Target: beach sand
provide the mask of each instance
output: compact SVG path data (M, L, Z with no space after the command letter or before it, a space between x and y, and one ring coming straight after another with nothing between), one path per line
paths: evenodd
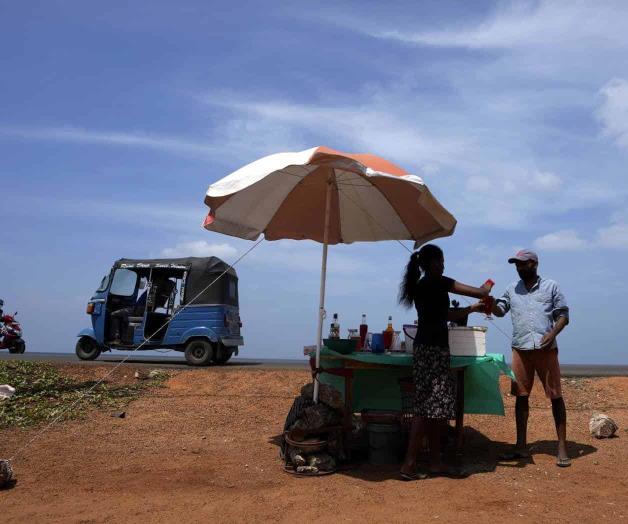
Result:
M537 383L531 399L529 438L534 456L530 462L498 463L497 456L514 439L513 398L508 395L509 381L502 379L507 417L466 416L465 468L472 474L466 479L437 478L407 483L399 480L396 467L359 466L327 477L309 478L294 477L282 471L277 444L288 411L301 386L309 380L308 372L297 370L250 370L239 368L210 368L176 372L164 388L155 389L128 406L126 419L112 418L109 412L93 412L86 420L64 423L41 435L14 465L18 483L10 490L0 491L0 509L2 522L225 522L262 521L437 522L537 522L628 521L628 378L564 378L564 394L568 409L569 452L574 458L572 468L560 469L554 465L555 437L550 406ZM588 421L593 411L604 411L620 425L619 438L597 440L588 435ZM0 457L6 457L40 430L0 430ZM105 367L80 368L64 364L66 372L100 377L111 370ZM131 366L118 369L113 380L128 381L135 371Z

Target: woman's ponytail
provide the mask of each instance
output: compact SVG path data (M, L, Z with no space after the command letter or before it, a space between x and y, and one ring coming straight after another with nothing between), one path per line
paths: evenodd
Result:
M432 261L443 257L443 251L437 246L433 244L426 244L418 251L413 252L407 265L405 273L400 285L398 300L400 304L409 309L413 304L416 296L417 285L422 275L422 270L426 272Z
M419 252L414 252L410 257L409 261L406 267L405 273L402 279L400 286L398 299L400 304L409 309L413 304L417 285L421 277L421 270L419 262Z

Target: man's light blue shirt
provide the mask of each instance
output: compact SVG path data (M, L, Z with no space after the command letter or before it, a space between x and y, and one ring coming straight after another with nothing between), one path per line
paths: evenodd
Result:
M510 310L513 325L512 348L530 350L539 348L542 337L553 328L555 321L561 316L569 317L569 310L564 296L555 281L538 277L537 281L529 291L522 280L509 285L501 298L497 299L496 306L505 314Z

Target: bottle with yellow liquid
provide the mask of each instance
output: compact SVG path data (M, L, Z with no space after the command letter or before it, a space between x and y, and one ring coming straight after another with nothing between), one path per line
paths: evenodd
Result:
M388 316L388 323L387 328L383 331L384 349L386 350L390 350L392 344L393 336L394 332L392 322L392 316Z

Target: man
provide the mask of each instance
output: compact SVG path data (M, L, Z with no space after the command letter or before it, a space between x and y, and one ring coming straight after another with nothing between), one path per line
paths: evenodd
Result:
M138 298L134 305L116 310L112 312L110 317L111 327L111 331L113 336L112 345L121 345L128 341L124 340L129 323L129 317L134 316L144 316L147 297L146 291L144 291Z
M529 412L529 404L528 399L531 392L536 372L544 388L546 396L551 399L552 408L558 439L558 451L556 464L561 467L567 467L571 465L566 448L566 411L561 389L561 381L556 338L569 322L569 309L556 281L542 278L537 274L538 264L538 257L536 253L525 248L507 261L515 266L520 280L511 284L495 303L493 310L495 316L502 317L510 310L513 326L512 349L512 368L516 378L512 385L512 394L516 396L515 410L517 433L517 441L513 451L502 456L505 459L526 458L530 456L527 446L527 424Z
M138 298L134 305L116 310L111 313L111 329L113 336L112 345L120 345L124 343L124 338L122 335L126 333L127 328L129 324L129 317L143 317L145 312L148 298L145 290ZM151 285L151 304L149 304L149 313L158 308L162 308L166 307L170 296L176 284L171 280L166 277L160 276L156 276Z

